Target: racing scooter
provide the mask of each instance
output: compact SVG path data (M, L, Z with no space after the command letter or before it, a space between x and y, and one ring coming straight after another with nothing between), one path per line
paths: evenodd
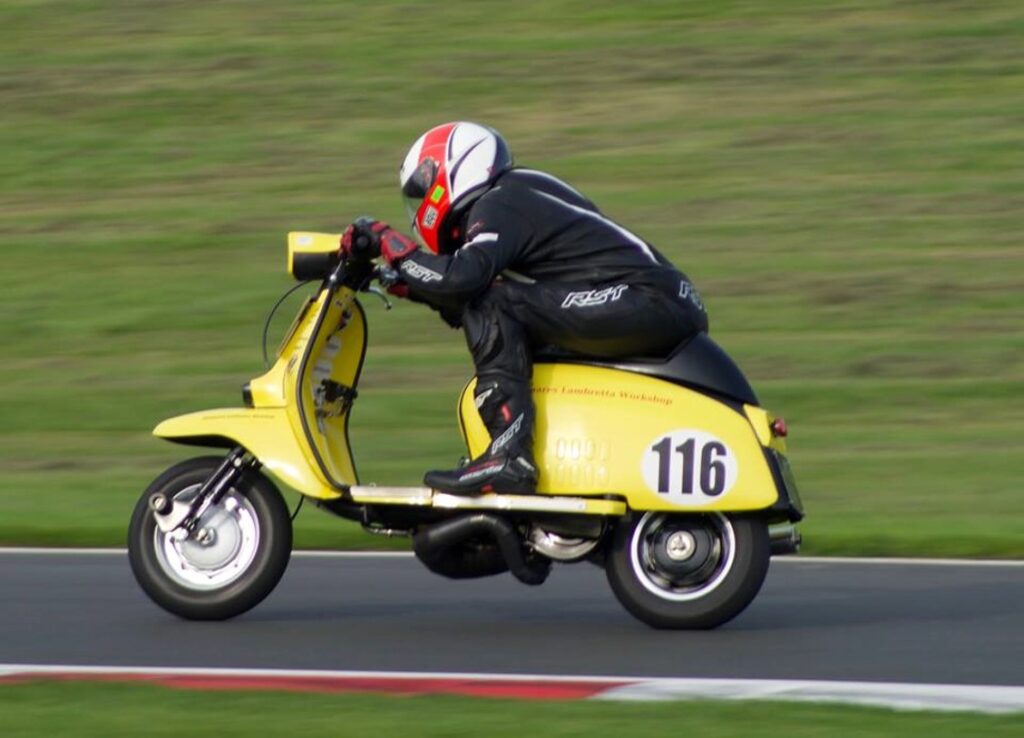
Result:
M296 280L320 282L317 292L305 301L279 347L271 369L243 386L244 407L208 410L170 418L156 426L154 435L181 444L221 449L219 455L187 459L164 472L145 490L134 510L128 540L131 569L151 600L177 616L199 620L225 620L253 608L273 590L287 567L292 547L292 516L275 482L297 491L325 511L360 523L368 532L410 536L416 557L431 571L449 578L483 577L508 572L526 585L542 584L554 563L589 561L603 567L614 595L631 614L655 628L713 628L733 618L753 600L765 579L771 554L794 553L800 542L794 526L804 513L785 454L786 423L763 408L738 366L704 333L690 338L665 359L607 359L535 353L532 390L536 411L534 453L540 469L537 493L457 496L433 489L360 484L349 443L349 424L367 345L367 320L357 295L394 283L397 273L364 257L338 258L338 234L294 232L288 236L288 270ZM474 405L474 379L468 382L458 402L458 418L470 459L482 454L492 441Z

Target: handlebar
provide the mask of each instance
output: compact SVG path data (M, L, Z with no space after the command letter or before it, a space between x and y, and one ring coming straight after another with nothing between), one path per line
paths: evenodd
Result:
M401 279L399 271L386 264L379 264L374 271L374 276L381 285L386 288L398 283Z
M400 278L399 273L387 264L381 264L375 266L371 274L371 277L361 289L362 291L373 294L380 298L384 303L386 310L391 310L393 306L385 290L396 283ZM369 284L375 279L380 286Z
M375 264L363 254L354 253L348 258L341 258L336 261L326 278L328 282L337 285L344 285L357 291L375 294L384 301L387 309L391 309L391 304L387 297L385 290L399 282L402 278L399 272L386 263ZM373 285L375 281L380 287Z

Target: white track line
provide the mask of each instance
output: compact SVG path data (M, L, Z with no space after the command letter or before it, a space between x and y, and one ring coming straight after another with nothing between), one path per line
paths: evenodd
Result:
M78 555L101 556L127 556L127 550L116 548L69 548L47 547L0 547L0 555ZM409 558L413 556L413 552L401 551L341 551L319 550L296 550L291 554L296 557L309 558Z
M831 564L909 565L936 566L999 566L1024 567L1024 560L1018 559L967 559L945 558L911 558L889 557L835 557L813 556L788 555L772 558L772 563L806 563Z
M333 678L344 679L453 679L469 681L544 682L581 682L599 684L615 684L638 681L639 677L623 677L455 672L424 672L345 670L287 669L181 667L113 666L97 666L41 664L0 664L0 676L27 675L38 674L127 675L261 677Z
M455 680L473 682L529 683L541 686L568 683L583 683L608 686L589 699L627 701L660 701L694 699L795 701L857 704L907 710L963 711L990 713L1024 712L1024 686L933 684L808 680L606 677L561 675L421 672L395 672L265 669L130 667L0 664L0 677L61 675L142 677L151 676L269 679L308 678L338 681L342 687L346 680ZM387 691L389 685L382 685L382 691Z
M790 555L772 558L773 563L854 564L889 565L1012 567L1024 567L1024 560L1016 559L899 558L895 557L831 557ZM64 548L0 547L0 555L92 555L123 556L127 554L126 549L108 548ZM320 550L295 550L293 556L301 558L409 558L414 556L413 552L401 551L342 551Z
M94 556L127 555L126 549L104 548L81 548L27 547L0 547L0 555L85 555Z
M691 699L788 701L850 704L906 710L963 711L998 714L1024 711L1024 687L1013 686L851 682L810 680L698 679L651 679L624 686L610 688L593 699L651 701L661 701Z

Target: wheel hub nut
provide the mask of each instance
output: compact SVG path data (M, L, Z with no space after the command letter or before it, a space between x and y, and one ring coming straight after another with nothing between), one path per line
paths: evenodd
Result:
M688 559L693 556L696 548L696 543L692 534L685 531L677 531L670 536L666 543L666 552L669 558L674 561L682 561Z
M149 505L153 512L159 515L164 515L171 511L172 507L171 501L164 495L159 493L151 496L149 500Z
M214 544L216 540L216 534L213 528L205 527L200 530L196 535L196 541L203 546L210 546Z

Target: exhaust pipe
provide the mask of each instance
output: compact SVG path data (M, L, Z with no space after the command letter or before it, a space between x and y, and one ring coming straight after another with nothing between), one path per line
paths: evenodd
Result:
M545 581L550 571L550 560L527 561L520 538L510 524L497 516L485 513L477 513L433 524L417 531L413 536L413 546L416 556L431 571L450 578L472 578L494 575L508 570L524 584L539 585ZM491 538L494 545L475 547L466 546L470 539L481 536Z
M771 556L787 555L798 553L802 540L802 536L796 529L794 525L788 524L769 526L770 546Z

